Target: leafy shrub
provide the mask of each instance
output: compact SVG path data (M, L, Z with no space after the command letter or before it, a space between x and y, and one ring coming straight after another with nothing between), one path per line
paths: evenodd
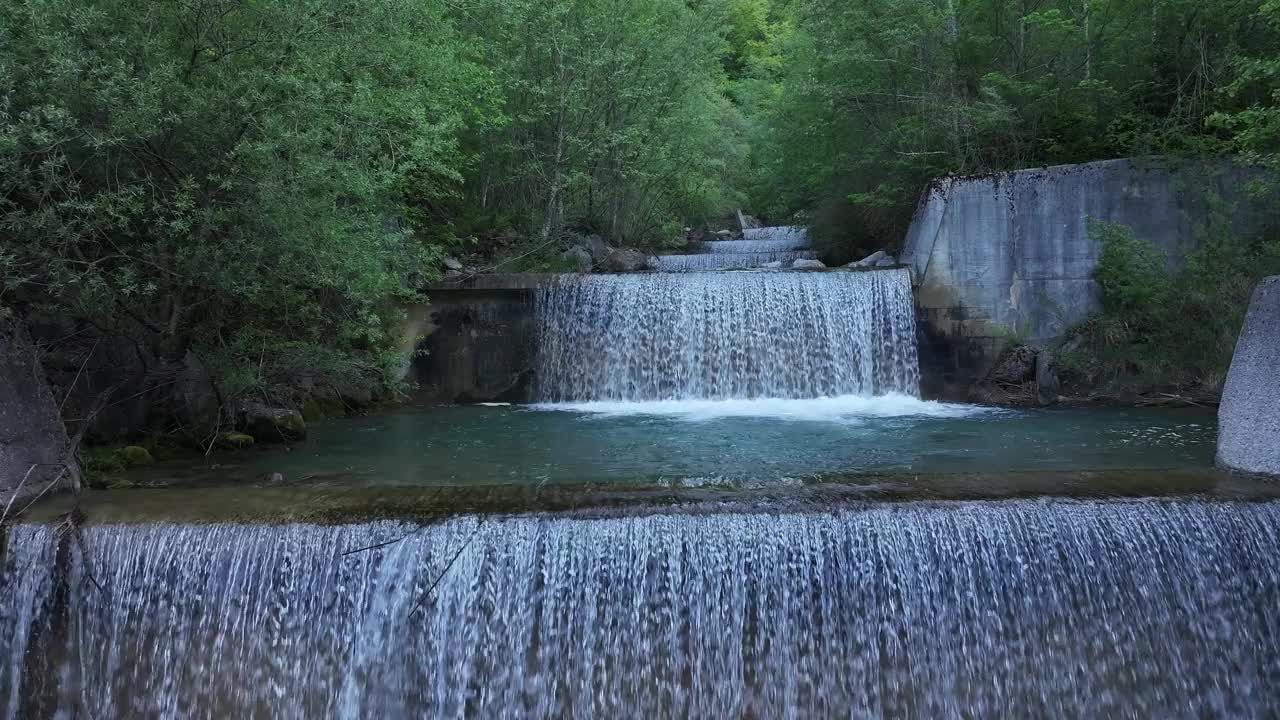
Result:
M1102 310L1072 333L1061 350L1061 367L1066 378L1086 385L1143 392L1160 388L1217 393L1224 381L1253 289L1261 277L1280 272L1280 239L1271 234L1255 238L1239 237L1227 223L1216 223L1181 267L1171 268L1163 253L1150 241L1137 238L1127 226L1097 222L1091 226L1091 236L1104 247L1096 275L1101 291Z

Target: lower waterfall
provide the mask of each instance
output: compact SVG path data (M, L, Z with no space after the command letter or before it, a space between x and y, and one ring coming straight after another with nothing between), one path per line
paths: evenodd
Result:
M55 533L42 528L17 528L0 571L0 717L114 718L687 717L1021 717L1142 718L1267 717L1280 711L1280 507L1250 502L1058 500L846 506L824 514L717 514L571 518L536 515L458 519L423 527L390 522L348 526L116 525L86 527L60 567L69 590L55 603Z
M845 395L918 394L919 376L912 291L907 270L867 272L783 273L667 273L624 275L563 275L538 291L539 350L536 397L543 402L699 399L810 398Z

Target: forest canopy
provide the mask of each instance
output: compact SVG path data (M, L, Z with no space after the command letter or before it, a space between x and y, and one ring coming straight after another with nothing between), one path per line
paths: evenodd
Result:
M238 388L264 383L300 364L384 385L394 380L401 314L437 276L444 255L471 254L503 269L554 269L574 232L650 249L680 245L684 232L743 206L773 221L812 223L830 259L840 261L900 241L922 186L932 177L1136 155L1235 156L1272 164L1280 147L1280 0L326 0L12 0L0 14L0 313L69 313L174 359L196 349Z

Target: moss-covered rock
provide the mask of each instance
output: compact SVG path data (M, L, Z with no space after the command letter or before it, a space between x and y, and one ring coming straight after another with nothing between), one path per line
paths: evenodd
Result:
M117 476L127 469L125 465L114 449L108 448L91 448L82 452L82 458L87 479L91 486L98 485L97 480Z
M125 477L129 469L150 465L156 461L149 450L140 446L126 446L124 447L100 447L88 449L82 452L82 459L86 485L95 488L115 488L133 486Z
M123 465L127 468L132 468L154 464L155 460L149 450L140 446L126 446L117 450L116 453Z
M251 447L255 444L255 438L245 433L237 432L226 432L219 439L219 446L229 449L243 449Z

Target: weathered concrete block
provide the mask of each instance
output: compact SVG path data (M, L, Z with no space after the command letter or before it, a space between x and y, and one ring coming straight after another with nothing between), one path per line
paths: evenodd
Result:
M1256 290L1239 339L1223 395L1219 413L1220 424L1217 459L1219 465L1229 469L1247 472L1280 475L1280 275L1264 280Z
M518 402L530 400L537 329L534 291L520 288L523 283L513 283L511 289L489 290L437 290L431 294L431 305L414 311L424 320L415 331L420 340L407 378L417 385L416 400L425 403ZM553 283L553 276L531 276Z

